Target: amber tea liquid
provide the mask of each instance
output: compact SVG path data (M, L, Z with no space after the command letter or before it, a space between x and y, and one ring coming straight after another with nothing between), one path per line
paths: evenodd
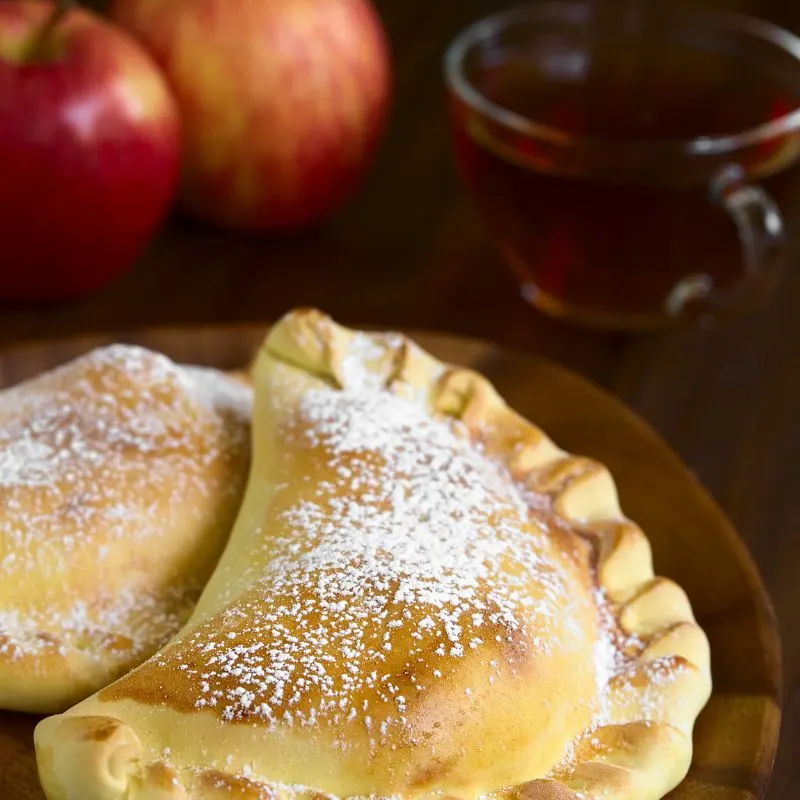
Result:
M509 141L494 141L490 131L462 116L455 121L455 151L460 170L497 243L513 267L531 301L550 310L601 324L619 314L645 323L662 315L664 300L675 284L702 265L718 288L733 283L742 271L742 257L736 229L724 210L710 202L707 180L677 180L673 165L666 163L656 180L595 178L590 174L570 175L569 147L559 157L543 163L532 140L522 137L509 151ZM480 75L469 77L487 99L532 121L583 137L641 141L734 135L776 118L800 106L800 92L732 53L673 48L616 61L612 51L573 79L568 69L560 80L543 73L539 58L522 51L494 53L493 62L480 66ZM797 142L771 141L752 156L745 169L758 178L784 168L796 152Z

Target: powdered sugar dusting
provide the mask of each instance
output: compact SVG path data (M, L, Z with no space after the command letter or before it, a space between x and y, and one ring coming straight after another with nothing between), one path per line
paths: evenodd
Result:
M24 615L17 611L0 611L0 655L14 661L25 655L39 655L55 651L63 655L67 652L66 640L90 659L101 661L109 649L131 660L148 655L175 634L188 616L197 591L188 591L184 588L168 589L158 597L124 589L107 602L89 605L84 601L76 601L59 616L54 630L52 615L40 614Z
M403 337L393 333L371 334L356 331L350 339L339 368L339 376L343 384L351 391L366 390L366 389L379 390L383 382L382 370L378 367L382 361L399 347Z
M622 649L619 645L620 635L618 631L618 623L612 612L610 604L603 590L599 588L594 591L599 618L598 635L594 648L594 659L596 688L597 696L602 699L606 698L608 685L612 679L626 664Z
M640 711L640 718L645 721L656 722L669 718L672 702L667 688L676 682L686 670L684 663L669 656L646 662L631 663L617 675L614 688L614 701L622 706L635 703Z
M26 438L10 442L0 453L0 483L7 484L22 484L30 486L49 486L52 482L52 475L58 468L58 460L64 460L68 454L62 450L63 455L56 449L46 443Z
M585 649L585 630L560 624L561 612L584 600L566 584L566 573L555 565L548 527L530 508L501 466L485 456L459 421L433 419L422 406L358 381L356 389L308 391L282 434L296 444L294 457L309 459L314 475L304 496L281 511L266 542L270 557L250 576L255 589L219 617L193 631L186 646L161 660L190 676L197 691L196 708L214 708L227 720L259 719L270 728L359 722L379 740L405 721L406 706L452 671L467 652L494 654L503 642L510 653L561 647L576 653ZM491 684L500 666L487 654L486 678ZM274 503L279 509L288 486L278 486ZM399 679L398 670L413 677Z
M567 747L562 758L551 770L551 775L568 771L575 766L578 749L587 742L596 754L608 749L596 733L602 727L615 724L618 707L633 703L640 708L645 721L657 720L664 709L663 688L675 678L661 661L643 665L639 658L646 644L635 634L625 633L621 628L612 603L603 589L598 587L594 592L599 622L597 638L594 647L594 659L597 705L590 727L574 739ZM635 678L642 669L648 677L648 685L643 689L636 685Z
M637 635L625 632L621 628L614 607L603 589L597 588L594 593L600 624L594 650L594 658L596 681L596 692L599 699L599 705L594 721L595 726L607 724L613 719L614 711L613 704L618 696L617 688L620 676L625 674L638 663L638 659L645 645ZM616 684L611 688L612 680Z
M225 414L229 414L243 422L249 421L252 415L253 397L253 388L241 380L225 374L215 369L190 365L184 365L181 370L189 383L188 387L192 392L193 396L202 401L217 412Z
M82 598L99 587L82 586L76 577L76 560L102 568L116 540L148 540L170 525L172 513L193 514L186 500L209 491L207 466L246 458L252 389L213 370L180 367L164 356L136 346L114 345L96 350L42 376L0 392L0 631L6 651L36 653L52 645L53 637L76 637L92 630L136 639L130 646L136 652L151 651L177 630L176 611L186 592L197 594L198 587L189 585L191 576L154 597L121 591L108 601L82 605ZM20 615L17 598L26 596L21 587L31 574L49 594ZM215 488L223 497L241 489L232 483Z

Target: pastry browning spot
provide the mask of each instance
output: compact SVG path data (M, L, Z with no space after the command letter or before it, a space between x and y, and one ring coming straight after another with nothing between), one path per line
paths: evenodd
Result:
M156 762L148 766L146 772L146 782L165 792L169 792L174 789L181 787L176 771L163 762Z
M224 772L213 770L206 770L201 775L199 785L203 797L217 798L224 800L273 800L277 797L276 792L262 783L256 783L242 776L232 776Z
M105 741L111 737L117 730L120 724L118 720L111 718L101 718L98 723L92 726L86 726L84 734L81 738L85 741L95 741L100 742Z
M453 768L458 765L458 759L453 758L444 761L434 760L424 765L415 773L410 777L409 784L412 788L423 790L427 787L435 784L452 772Z

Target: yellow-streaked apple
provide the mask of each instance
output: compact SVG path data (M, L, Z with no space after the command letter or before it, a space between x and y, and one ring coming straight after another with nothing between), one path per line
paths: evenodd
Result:
M183 124L183 164L181 204L193 216L228 228L248 230L284 230L311 224L330 213L354 188L370 162L383 125L390 84L389 53L381 22L368 0L114 0L109 14L140 40L164 71L179 105Z
M0 300L66 299L95 289L129 267L162 221L176 193L179 174L180 128L178 108L155 62L130 35L88 11L41 0L7 0L0 3L0 281Z

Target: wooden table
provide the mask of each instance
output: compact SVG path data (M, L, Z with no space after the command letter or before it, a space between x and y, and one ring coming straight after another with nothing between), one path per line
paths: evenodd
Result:
M334 220L314 232L279 239L237 238L180 222L173 223L127 276L97 295L66 307L1 311L0 344L33 337L176 323L269 320L295 304L318 305L345 322L413 326L473 335L555 359L604 385L630 404L671 443L729 513L757 560L780 617L784 647L785 697L782 741L770 794L771 800L794 800L800 779L800 629L793 616L800 613L800 306L800 198L784 207L792 237L789 269L770 305L748 318L711 330L688 329L643 337L604 335L571 329L541 317L524 304L461 195L450 161L439 69L443 46L462 25L495 4L484 0L384 0L379 4L393 43L397 74L393 116L378 161L357 196ZM800 31L800 8L791 0L732 4L755 10Z

